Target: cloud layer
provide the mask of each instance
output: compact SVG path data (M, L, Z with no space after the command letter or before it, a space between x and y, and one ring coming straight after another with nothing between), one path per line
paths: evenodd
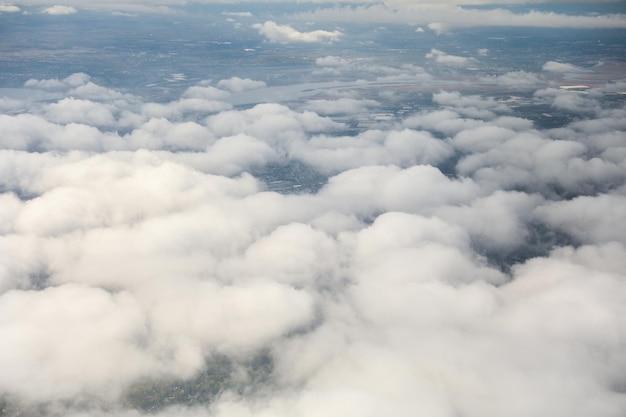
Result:
M287 25L280 25L272 21L267 21L262 24L254 24L253 28L257 29L261 35L265 36L269 41L282 43L299 42L307 43L324 42L332 42L337 40L341 37L342 33L337 30L333 31L317 30L306 32L301 32Z
M335 77L357 73L367 80L331 87L298 101L234 105L236 95L272 92L263 81L236 77L195 83L170 101L158 102L99 84L87 74L27 81L20 96L2 100L0 134L0 408L16 414L83 416L415 416L623 416L626 409L626 306L626 145L626 108L610 88L598 87L582 92L559 89L542 75L519 71L479 78L487 89L518 87L516 100L443 88L423 94L429 98L406 113L388 114L382 99L435 79L418 65L394 66L330 54L312 60L314 74ZM339 32L301 32L269 21L256 28L271 41L333 41ZM455 72L478 60L433 48L426 59ZM548 60L543 71L570 74L580 67ZM539 119L548 116L563 120L546 128Z
M344 21L378 23L402 23L418 25L427 25L432 30L442 33L450 28L459 27L488 26L587 28L626 28L626 19L623 14L597 14L593 15L579 14L568 14L533 10L526 12L516 12L502 8L484 9L462 8L451 2L442 3L401 1L392 3L391 7L385 4L362 4L353 6L337 5L296 14L300 19L335 22Z
M326 22L397 23L417 25L426 25L432 30L438 33L444 33L453 28L484 26L541 27L560 28L626 28L626 19L622 10L611 13L601 11L595 12L565 13L537 10L518 12L507 6L518 5L551 5L563 3L581 3L589 5L593 2L586 1L559 1L537 0L498 1L488 0L447 1L377 0L344 0L340 1L320 0L312 0L311 4L315 5L310 11L289 13L289 20ZM184 13L184 7L187 3L204 4L212 4L217 3L209 0L196 0L188 2L177 0L136 0L130 3L126 3L115 0L106 0L95 2L80 0L66 0L62 6L53 1L43 0L20 0L15 7L13 4L0 5L0 13L20 11L20 7L43 7L43 13L58 15L63 14L71 14L81 9L91 10L96 9L112 10L129 13L167 13L171 14ZM272 42L335 42L342 34L338 30L330 31L318 30L310 32L300 32L291 26L270 21L255 24L256 28ZM249 5L254 6L259 0L230 0L218 2L218 4ZM234 12L224 12L224 15L234 18L250 18L255 15L248 11ZM288 3L284 0L274 0L265 3L277 4ZM615 0L605 0L592 3L619 3ZM476 5L490 8L471 8Z
M74 7L68 6L59 5L55 5L44 9L42 12L43 13L51 15L67 15L76 13L77 11Z

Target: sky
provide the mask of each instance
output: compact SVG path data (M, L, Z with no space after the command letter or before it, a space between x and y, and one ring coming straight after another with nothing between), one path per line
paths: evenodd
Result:
M410 2L388 2L404 12L376 5L354 8L314 9L261 21L244 11L222 16L245 26L267 49L312 54L306 71L320 84L273 85L266 74L244 77L233 62L233 76L192 81L169 99L157 100L79 71L21 80L19 88L0 85L0 409L7 415L57 416L308 417L319 416L546 417L622 417L626 410L626 114L623 56L606 56L605 62L566 61L561 54L541 60L536 69L476 71L497 52L484 48L470 50L462 44L464 27L490 24L482 18L504 19L504 25L624 30L625 15L599 16L433 8ZM399 65L350 54L350 27L323 25L338 10L345 21L412 23L411 36L430 36L432 43L415 63ZM88 2L21 2L0 7L1 18L36 5L50 20L82 14ZM303 182L287 192L278 192L274 170L283 169ZM386 103L405 103L408 109L390 116ZM584 91L559 87L588 83ZM428 97L418 105L406 98ZM176 8L180 2L158 3Z
M313 8L307 12L296 13L294 18L310 21L343 21L420 24L436 24L442 27L506 25L506 26L541 27L610 28L625 28L624 19L615 13L585 14L579 15L550 11L530 10L517 12L505 9L508 6L544 6L579 3L589 5L612 4L622 15L626 10L625 1L605 0L593 2L567 0L563 1L521 0L508 1L476 0L460 1L370 0L351 0L337 1L315 0L304 4L310 4ZM240 6L248 4L279 4L285 1L229 0L220 1L204 0L187 1L181 0L137 0L130 2L121 2L117 0L109 0L94 2L82 0L68 0L62 3L45 0L27 0L3 4L5 11L18 11L22 7L38 6L40 11L50 14L72 14L81 9L91 10L97 9L139 12L178 13L187 5L200 4L231 4ZM490 9L468 9L468 6L483 6L488 5Z

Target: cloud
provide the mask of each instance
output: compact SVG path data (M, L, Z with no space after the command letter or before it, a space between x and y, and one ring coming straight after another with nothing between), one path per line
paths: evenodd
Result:
M18 7L14 5L12 5L0 4L0 13L12 13L19 12L21 9Z
M562 73L573 73L584 72L584 69L574 65L567 63L562 63L553 61L549 61L544 64L542 68L544 71Z
M599 112L601 108L599 103L592 97L582 95L578 92L552 88L546 88L548 89L537 90L534 96L549 100L554 108L561 109L577 113L595 113Z
M325 56L327 57L316 58L316 62L315 60L316 65L324 67L333 67L347 65L350 61L340 57L334 56Z
M339 39L343 35L339 30L332 31L318 30L307 32L300 32L287 25L280 25L272 21L267 21L264 23L251 26L256 29L271 42L286 43L294 42L313 43L321 42L326 43L330 43Z
M253 14L250 12L222 12L222 15L240 17L253 17Z
M460 7L454 2L407 2L383 4L336 5L332 7L321 7L313 11L299 13L294 16L306 21L310 20L331 22L346 21L380 23L402 23L414 25L428 25L428 28L440 34L456 27L491 26L584 28L626 28L626 19L620 14L608 14L582 15L547 12L535 10L519 13L501 8L468 8Z
M513 87L523 89L535 90L546 85L546 82L540 77L535 74L529 73L525 71L512 71L501 75L491 76L485 76L480 79L482 82L491 83L502 86Z
M448 54L440 50L433 48L430 52L426 54L426 58L432 59L437 63L450 66L457 67L463 67L475 64L477 61L473 58L469 57L465 57L453 55Z
M428 23L427 27L438 35L440 35L448 32L449 30L449 26L444 23L438 22L430 22L432 23Z
M462 115L470 117L474 119L492 119L496 117L496 113L510 113L511 110L504 103L499 103L492 98L486 99L479 96L463 96L458 92L451 92L441 91L433 94L433 102L446 107L452 108L457 112Z
M83 86L87 84L91 79L89 75L82 73L74 73L67 77L62 80L54 79L39 80L31 79L25 82L24 86L28 88L40 88L46 90L55 90L60 89L75 88Z
M321 135L312 138L306 142L295 143L291 150L291 154L325 173L335 173L365 165L382 165L391 164L404 167L409 167L416 164L436 163L444 160L451 156L451 149L448 144L434 138L430 134L405 129L403 130L386 132L380 131L369 131L354 137L346 136L342 137Z
M77 12L76 8L72 7L73 6L54 5L43 10L42 13L48 14L51 15L66 15L73 14Z
M422 415L539 416L623 415L626 268L625 109L598 89L584 94L547 87L539 75L517 71L480 80L491 86L528 79L524 88L540 89L515 101L501 95L468 93L451 89L417 91L422 104L386 123L371 123L371 111L387 104L355 83L318 90L299 102L232 105L234 93L251 88L272 89L257 81L238 77L192 85L169 100L157 102L98 84L86 74L26 82L25 89L55 93L49 100L5 104L15 110L0 116L0 377L0 404L7 412L76 416L215 416ZM329 55L316 58L314 70L333 69L349 75L362 70L369 77L420 75L421 67L377 65L373 62ZM548 129L528 117L525 108L572 112L577 116ZM296 178L294 188L280 187Z
M619 231L623 225L626 211L626 195L600 195L596 196L582 196L569 201L560 201L538 208L539 215L552 225L571 235L579 241L586 243L597 243L614 241L624 243L626 239ZM596 222L597 217L602 217L602 222Z
M80 99L67 98L52 104L47 107L48 119L64 124L74 122L78 122L90 125L101 126L114 124L114 116L110 108L102 104Z
M316 58L315 65L322 68L313 72L314 75L328 76L333 77L341 76L346 77L358 77L383 82L419 82L430 81L432 76L426 72L424 68L413 64L405 64L398 66L392 66L381 63L374 59L361 58L357 59L350 59L330 55L322 57Z
M370 108L379 106L379 103L373 100L360 100L348 98L341 98L333 100L327 100L323 99L315 100L311 100L305 105L305 109L313 111L321 115L346 114L352 114L366 111Z
M218 87L226 89L233 92L238 92L266 87L266 83L262 81L258 81L252 80L248 78L242 79L238 77L231 77L230 79L224 80L220 80L217 85Z

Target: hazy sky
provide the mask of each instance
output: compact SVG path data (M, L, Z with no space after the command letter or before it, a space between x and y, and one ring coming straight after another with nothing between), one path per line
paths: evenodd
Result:
M626 20L623 15L582 15L535 11L523 12L512 12L496 7L501 5L573 3L556 1L508 1L496 2L470 1L466 2L446 1L433 2L427 1L390 0L385 2L375 1L341 1L337 2L323 1L312 2L312 11L290 15L291 19L310 21L351 21L389 23L429 24L437 25L441 31L451 27L480 25L485 27L490 25L589 28L626 28ZM170 13L181 10L186 5L195 3L240 5L260 3L253 0L229 1L195 1L169 0L161 1L141 0L129 2L121 2L117 0L107 0L95 2L80 0L67 0L61 4L44 0L31 0L5 4L0 8L0 12L16 12L27 6L41 6L40 11L54 15L72 14L81 9L103 9L133 12L147 12ZM469 10L460 6L490 4L496 8L492 10ZM601 1L604 3L620 4L624 2Z

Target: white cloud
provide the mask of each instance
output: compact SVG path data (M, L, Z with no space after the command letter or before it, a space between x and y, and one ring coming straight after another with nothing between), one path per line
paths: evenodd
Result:
M295 14L303 20L326 21L331 22L346 21L386 23L405 23L415 25L428 25L429 29L441 34L455 27L493 26L536 27L602 28L626 28L626 19L620 14L577 15L573 14L564 14L534 10L526 13L517 13L501 8L488 9L468 8L459 7L453 2L407 2L389 5L362 3L354 6L336 5L332 7L321 7L313 11Z
M430 22L432 23L428 23L427 27L434 32L439 35L443 34L449 31L449 27L447 24L439 22Z
M321 115L346 114L351 114L364 112L371 108L379 106L379 103L373 100L360 100L348 98L340 98L332 100L321 99L308 101L304 107Z
M578 113L596 113L600 112L601 106L594 98L587 95L581 95L579 92L553 88L548 88L546 89L538 90L534 93L536 97L549 100L553 107Z
M600 195L596 196L582 196L569 201L561 201L553 203L538 209L539 215L546 219L550 224L572 235L577 239L586 243L598 243L614 241L626 244L626 239L621 231L626 224L624 220L626 213L626 196L620 195ZM595 221L601 217L603 221Z
M344 58L330 55L324 57L316 58L315 65L322 68L313 72L316 75L355 77L356 76L378 81L383 82L413 82L428 81L432 78L423 68L413 64L405 64L398 66L392 66L379 62L375 59L360 58L356 59Z
M327 42L329 43L337 40L343 35L339 30L332 31L318 30L307 32L301 32L287 25L280 25L272 21L266 21L265 23L252 25L256 29L260 32L259 33L266 37L269 41L282 43L299 42L308 43Z
M76 8L75 8L71 6L55 5L44 9L42 12L43 13L51 15L66 15L73 14L77 12Z
M86 74L82 73L75 73L62 80L54 79L39 80L31 79L25 82L24 86L28 88L40 88L46 90L52 90L61 89L74 88L86 85L90 81L90 77Z
M514 87L520 89L534 90L538 88L546 85L546 81L542 80L539 76L525 71L513 71L501 75L493 76L485 76L480 79L482 82L491 83L502 86Z
M266 83L262 81L258 81L247 78L246 79L242 79L238 77L233 77L224 80L220 80L217 84L218 87L226 89L233 92L239 92L247 90L251 90L266 87Z
M349 64L350 61L340 57L334 56L325 56L327 57L317 58L315 62L317 64L316 65L324 67L332 67L341 66Z
M465 57L448 54L440 50L433 48L430 52L426 54L426 58L432 59L437 63L450 66L457 67L463 67L474 64L478 61L471 57Z
M452 108L461 115L477 119L492 119L496 117L496 113L508 113L512 110L504 104L498 102L492 98L486 99L476 95L470 96L463 96L458 92L451 92L442 91L433 94L433 102L443 106Z
M562 63L553 61L549 61L544 64L542 68L544 71L562 73L571 73L584 72L584 69L574 65L567 63Z
M105 126L114 124L114 116L110 107L103 104L80 99L66 98L51 104L47 108L47 117L52 121L64 124L71 123L81 123L98 126Z
M192 86L186 89L182 95L183 98L203 99L208 100L219 100L223 101L228 99L230 96L229 92L210 86L202 85L200 86Z
M19 12L21 9L18 7L14 5L0 4L0 13L12 13Z
M309 164L325 173L333 174L365 165L384 165L391 164L403 167L408 167L418 164L435 164L444 160L451 156L452 149L446 142L436 139L427 133L405 129L398 131L368 131L354 137L346 136L331 136L321 135L312 137L309 141L295 143L291 148L291 155Z
M227 16L244 17L253 17L253 14L250 12L223 12L222 14Z
M605 107L597 90L584 95L548 88L526 97L534 103L581 110L575 121L547 130L518 115L515 107L492 98L453 91L435 91L428 106L392 122L351 132L339 121L380 104L353 89L333 88L296 105L265 103L246 108L232 108L230 91L263 85L256 81L232 77L211 87L207 81L187 89L171 100L157 103L95 84L85 73L60 80L28 80L26 88L54 90L61 97L40 102L23 102L21 114L0 114L0 388L3 408L72 416L141 416L127 398L129 386L154 398L166 397L205 375L214 384L225 378L220 394L195 407L181 404L148 412L156 416L288 416L379 415L574 416L621 417L626 331L626 240L626 189L625 110L617 104ZM419 67L394 68L330 55L316 60L316 67L367 71L375 76L419 73ZM312 171L328 181L316 191L282 194L267 190L287 176L306 175ZM540 76L514 71L498 79L541 82ZM270 357L251 372L245 362L261 351ZM213 379L219 356L234 362Z
M207 126L218 136L228 136L242 133L254 136L272 144L289 144L305 137L306 132L317 132L327 130L335 130L343 126L327 118L321 117L317 114L312 112L297 113L285 106L273 103L264 103L243 111L234 110L229 112L222 112L207 119Z

